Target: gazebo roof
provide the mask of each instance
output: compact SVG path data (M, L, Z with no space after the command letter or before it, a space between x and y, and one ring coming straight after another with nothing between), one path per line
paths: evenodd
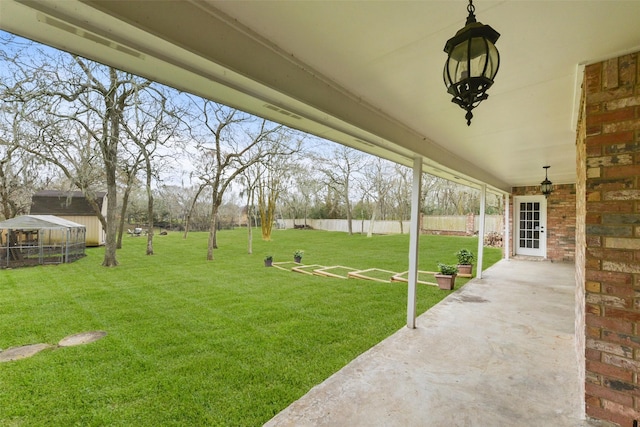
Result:
M70 228L85 228L85 226L62 218L51 215L24 215L18 217L12 218L6 221L0 222L0 229L47 229Z

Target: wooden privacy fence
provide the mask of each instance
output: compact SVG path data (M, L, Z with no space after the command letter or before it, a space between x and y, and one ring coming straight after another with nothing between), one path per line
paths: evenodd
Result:
M422 233L428 234L473 235L478 232L480 216L470 214L457 216L442 216L422 215L421 226ZM348 232L348 224L346 219L294 219L279 219L278 228L293 228L297 226L306 225L319 230ZM372 233L377 234L408 234L410 221L374 221ZM504 217L500 215L485 215L485 234L490 233L502 234L504 230ZM354 233L368 233L371 225L369 220L352 220L352 228Z

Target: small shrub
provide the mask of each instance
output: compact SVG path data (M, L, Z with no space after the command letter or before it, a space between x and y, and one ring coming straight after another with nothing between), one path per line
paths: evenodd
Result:
M460 249L456 254L458 260L458 264L463 265L467 265L471 264L474 259L474 255L469 250L465 249Z
M454 275L458 273L458 271L457 266L440 263L438 263L438 268L440 272L440 274L447 275Z

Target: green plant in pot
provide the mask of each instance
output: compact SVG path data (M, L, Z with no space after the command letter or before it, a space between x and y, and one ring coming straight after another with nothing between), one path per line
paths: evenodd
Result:
M299 249L294 252L294 260L296 263L300 263L302 258L304 254L304 251Z
M472 262L474 259L473 253L466 249L460 249L456 254L458 261L458 272L461 277L472 277L472 270L473 266Z
M458 273L458 269L456 265L452 265L440 263L438 265L439 274L435 274L436 281L440 289L446 290L450 290L454 289L455 283L455 279Z
M264 259L265 268L266 267L271 267L273 262L273 256L271 255L267 255Z

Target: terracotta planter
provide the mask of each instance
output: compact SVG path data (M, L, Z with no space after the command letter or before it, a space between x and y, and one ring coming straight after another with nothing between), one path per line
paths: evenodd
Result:
M457 266L458 270L458 274L462 277L472 277L472 271L473 265L471 264L460 264L458 265Z
M437 274L435 275L436 281L440 289L447 290L453 290L454 288L456 275L447 275Z

